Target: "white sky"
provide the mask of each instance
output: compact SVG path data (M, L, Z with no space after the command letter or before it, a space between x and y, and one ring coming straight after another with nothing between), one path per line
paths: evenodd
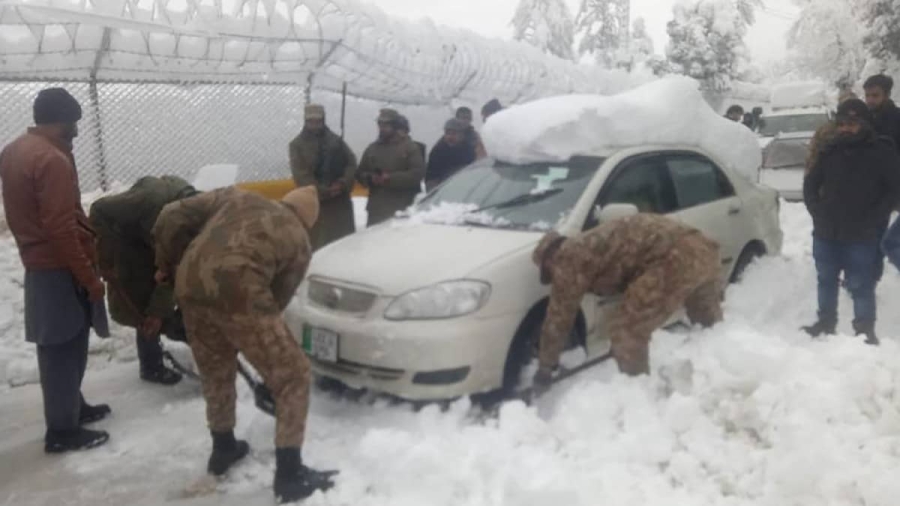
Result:
M415 20L428 16L438 24L470 29L485 36L505 38L511 37L512 30L509 24L519 0L366 0L380 7L389 14ZM790 0L765 0L765 10L757 10L757 23L751 29L746 39L753 61L759 65L782 59L785 53L785 34L798 10ZM676 0L632 0L632 18L643 16L658 53L662 53L668 41L665 26L672 17L672 6ZM581 0L567 0L574 14Z

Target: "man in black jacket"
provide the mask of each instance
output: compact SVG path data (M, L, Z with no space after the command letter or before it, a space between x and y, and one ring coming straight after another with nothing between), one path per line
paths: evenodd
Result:
M900 150L900 110L891 99L891 95L893 87L893 78L879 73L868 78L864 85L866 103L871 111L873 119L872 126L879 135L889 137L895 144L895 148Z
M844 272L854 303L854 329L857 335L865 335L867 344L878 344L875 329L876 310L875 289L877 282L877 254L882 226L900 197L900 157L890 142L879 138L872 125L872 116L865 103L857 99L850 99L839 105L837 117L838 134L822 151L816 163L804 179L804 199L814 223L814 256L818 273L818 322L803 329L812 336L835 333L840 273Z
M430 191L464 167L472 163L476 160L475 146L466 141L466 123L455 118L447 121L445 125L445 134L436 144L430 153L425 178L426 191Z

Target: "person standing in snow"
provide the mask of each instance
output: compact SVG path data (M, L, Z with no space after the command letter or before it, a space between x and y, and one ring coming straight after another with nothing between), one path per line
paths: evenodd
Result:
M467 107L459 107L455 114L455 118L463 122L466 126L465 135L465 142L472 146L477 160L478 159L485 158L487 154L480 136L473 126L473 113L471 109Z
M320 218L311 231L312 247L314 251L355 232L354 212L351 194L353 189L356 166L356 156L343 139L331 131L326 124L325 107L316 104L312 104L305 107L305 124L303 130L290 144L289 150L291 169L295 183L298 187L310 185L316 186L321 207Z
M870 76L864 84L865 100L872 114L872 127L877 134L890 138L893 142L896 150L900 151L900 110L891 99L891 95L893 87L893 78L882 74Z
M725 117L728 119L735 122L741 122L743 118L744 113L744 109L739 105L733 105L728 108Z
M837 135L820 153L818 160L804 179L804 201L813 220L813 253L818 274L818 320L803 329L813 337L836 333L840 273L843 271L854 303L853 327L857 335L865 335L867 344L878 345L875 331L876 311L875 291L878 273L877 259L882 227L900 197L900 158L890 141L878 137L872 126L872 116L865 103L857 99L848 99L839 106L836 119Z
M154 244L152 230L158 216L164 206L174 201L193 196L199 193L186 181L175 176L147 177L140 178L129 190L119 194L104 197L94 202L90 209L90 221L97 233L97 245L101 273L107 284L110 313L112 319L122 325L135 329L141 380L164 385L174 385L181 381L182 376L164 365L160 334L164 334L170 339L183 342L187 341L180 314L176 310L171 286L155 282Z
M413 140L411 136L411 130L410 123L407 117L400 115L399 118L399 133L412 141L418 148L422 156L423 160L427 159L427 147L424 143L417 141Z
M308 235L318 216L319 208L316 186L305 186L291 191L279 202L232 187L212 191L167 205L161 212L153 230L156 241L157 282L174 282L176 298L183 311L191 346L201 377L213 447L208 463L208 473L219 476L249 453L249 444L234 437L235 418L237 354L242 353L257 370L270 388L276 403L276 469L273 487L277 499L288 502L296 501L332 486L330 474L304 467L301 456L310 395L310 363L285 323L282 314L303 278L312 255Z
M540 338L539 368L533 379L537 394L548 387L575 320L584 295L590 292L599 296L611 296L624 292L624 297L610 321L612 353L621 372L631 375L649 374L648 347L652 332L664 324L679 307L685 306L690 320L710 327L722 319L719 245L697 230L660 215L643 213L608 221L569 239L554 232L547 234L539 243L533 254L533 260L540 269L541 283L551 284L551 295Z
M837 127L835 121L829 121L817 129L810 142L808 155L806 160L805 173L806 175L817 162L822 150L832 142L837 135ZM838 106L848 100L859 98L850 90L842 90L839 95L838 102Z
M100 337L109 337L104 304L104 286L96 270L94 233L83 210L73 152L73 140L78 134L78 122L82 116L81 105L63 88L51 88L40 91L32 107L36 126L10 144L0 154L0 175L6 219L16 242L25 271L25 340L36 344L46 423L45 452L54 453L91 448L104 444L109 438L108 432L87 430L81 426L104 419L110 412L109 405L88 405L80 391L87 363L89 334L92 326Z
M457 119L449 119L445 125L445 134L436 144L431 152L426 171L425 182L426 191L430 191L461 169L472 163L476 160L475 148L466 139L466 132L467 126L464 122Z
M484 124L486 123L489 117L504 109L503 107L498 99L494 98L483 105L481 112Z
M401 130L404 126L402 118L394 109L382 109L378 117L379 139L368 147L362 156L357 174L357 180L369 190L369 198L367 206L368 216L367 226L372 226L390 219L397 212L410 207L420 190L425 171L425 164L422 152Z

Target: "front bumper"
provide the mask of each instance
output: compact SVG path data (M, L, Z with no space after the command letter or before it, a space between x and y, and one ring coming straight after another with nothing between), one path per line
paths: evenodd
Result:
M494 317L480 317L476 314L452 319L424 321L390 321L370 315L382 315L384 307L375 307L365 318L321 308L305 302L296 306L295 316L287 318L296 339L302 340L305 325L338 333L338 361L330 362L311 358L313 371L319 375L335 379L353 388L368 389L410 400L444 400L500 388L509 346L521 320L513 315Z

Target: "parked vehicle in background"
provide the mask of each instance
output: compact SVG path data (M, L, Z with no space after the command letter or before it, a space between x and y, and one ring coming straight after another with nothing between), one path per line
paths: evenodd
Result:
M760 172L759 182L778 191L779 195L787 201L803 201L803 181L805 173L805 167L813 132L803 131L777 135L763 150L763 160Z
M833 111L835 107L836 99L825 84L817 81L787 83L775 86L772 90L770 100L770 110L763 115L760 119L757 130L760 137L760 147L766 147L778 134L790 134L800 132L815 132L819 127L832 119Z

